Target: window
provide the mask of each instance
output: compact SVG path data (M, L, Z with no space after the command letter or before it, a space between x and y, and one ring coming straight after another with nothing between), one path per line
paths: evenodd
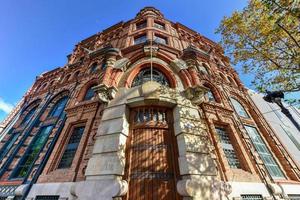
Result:
M81 139L82 135L84 131L84 127L78 127L74 129L72 134L67 145L60 162L58 166L59 169L64 168L69 168L72 164L72 162L76 153L77 149Z
M280 125L287 135L291 141L292 141L299 151L300 151L300 143L298 141L288 129L281 125Z
M91 88L94 86L91 86L87 91L84 98L84 101L86 101L90 100L94 97L95 93L93 89Z
M151 71L150 67L148 67L143 69L142 69L134 79L132 83L132 87L134 87L140 85L149 81L151 81ZM152 75L153 79L152 80L157 82L161 84L161 85L170 86L169 82L165 76L159 71L155 69L152 70Z
M237 156L230 139L228 133L224 128L216 127L216 130L219 141L220 142L225 155L227 159L228 163L231 169L232 168L241 168L240 163Z
M232 103L235 110L238 115L242 117L249 118L249 116L244 108L241 104L241 103L236 100L237 99L231 98L230 99L230 100Z
M165 30L165 25L163 23L159 22L154 21L156 22L154 22L154 27L162 30Z
M52 117L59 117L62 112L63 112L68 98L66 97L64 97L58 101L53 108L49 116Z
M24 125L28 123L34 114L36 110L37 106L33 108L27 113L27 114L24 118L22 122L21 121L21 125Z
M260 195L241 195L242 199L243 200L263 200L262 196Z
M260 135L255 127L245 125L245 127L250 138L256 150L260 156L260 157L264 163L270 175L274 178L284 178L284 176L281 170L271 154Z
M134 38L134 44L138 44L145 43L147 40L147 36L145 35L141 35L141 36Z
M97 63L95 63L93 64L92 65L90 69L90 73L95 73L97 70L97 66L98 68Z
M14 133L8 140L4 145L2 149L0 151L0 159L1 161L3 157L6 156L6 155L9 151L13 145L16 141L20 134L18 133Z
M167 42L167 38L159 36L155 36L155 37L154 41L161 44L165 44L166 46Z
M214 96L214 95L210 89L209 89L206 94L207 95L205 95L208 101L211 101L216 102L216 100Z
M289 200L300 200L300 195L298 194L288 194Z
M36 196L35 200L59 200L59 196L57 195L40 195Z
M24 178L29 174L32 164L34 164L34 163L38 156L40 152L43 148L45 144L52 129L52 125L44 127L39 131L39 132L34 138L34 139L31 143L25 154L22 158L17 167L15 172L13 174L13 178Z
M140 22L136 24L136 28L137 30L140 29L147 27L147 21L146 20L141 22Z
M76 71L74 74L74 78L75 78L79 77L80 71Z

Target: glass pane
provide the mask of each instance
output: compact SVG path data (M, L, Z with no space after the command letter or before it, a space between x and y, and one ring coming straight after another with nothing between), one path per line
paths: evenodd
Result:
M21 124L22 125L23 125L27 124L34 114L37 107L35 107L31 109L24 118Z
M230 98L231 101L235 110L238 115L246 118L249 118L249 116L242 105L236 100L234 98Z
M245 126L245 127L250 138L253 143L256 150L260 156L264 163L270 175L274 178L285 178L281 170L271 154L255 127L247 126Z
M162 37L156 36L155 37L154 41L161 44L167 44L167 39Z
M206 94L206 99L207 97L208 101L216 101L215 97L211 90L208 90Z
M17 169L13 176L13 178L24 178L28 174L31 167L33 163L34 163L38 156L40 151L42 150L45 144L52 129L52 125L44 127L43 127L35 137L33 141L30 145L25 154L21 160L17 167Z
M157 22L154 22L154 27L159 28L157 29L165 30L165 25Z
M216 127L217 137L218 135L218 137L227 160L230 167L231 168L241 168L240 163L233 146L229 137L228 133L225 128Z
M9 151L17 139L19 135L19 133L14 133L16 134L13 134L5 144L3 148L1 149L0 154L0 159L1 161L3 157L6 156L6 155Z
M64 110L65 106L67 102L67 97L63 97L65 98L60 99L55 105L50 115L52 117L59 117L60 115Z
M134 39L134 44L138 44L146 42L147 38L146 35L143 35Z
M74 129L72 134L67 145L60 162L58 166L59 170L61 168L68 168L71 166L75 155L79 144L85 127L78 127Z
M147 25L147 21L144 21L136 24L136 29L141 29L146 27Z
M149 81L151 81L151 69L147 67L147 68L142 69L139 73L134 79L132 84L132 88L133 87L140 85ZM169 82L165 76L159 71L155 69L153 69L153 71L152 75L153 81L155 81L163 85L168 86L170 85Z
M84 96L84 101L91 100L94 96L95 94L93 89L92 88L91 86L86 93L85 98Z

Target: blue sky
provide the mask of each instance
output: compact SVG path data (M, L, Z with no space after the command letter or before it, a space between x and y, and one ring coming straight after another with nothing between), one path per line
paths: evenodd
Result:
M0 11L0 121L3 120L7 113L18 102L28 89L34 82L36 76L42 73L63 65L66 63L66 56L71 53L76 43L120 21L125 21L135 17L136 13L142 8L146 6L153 6L159 9L165 16L168 19L175 22L179 22L209 38L215 41L219 41L220 37L214 33L219 23L223 16L229 15L235 10L241 10L246 4L247 0L234 0L230 1L218 0L207 1L199 0L101 0L87 0L83 1L75 0L28 0L24 1L16 0L7 0L1 2ZM249 76L241 74L241 78L247 87L251 86Z

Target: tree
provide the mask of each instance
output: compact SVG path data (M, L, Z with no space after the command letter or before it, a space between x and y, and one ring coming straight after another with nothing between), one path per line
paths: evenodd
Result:
M300 16L300 0L250 0L248 5L241 11L236 11L229 17L224 17L216 32L222 35L221 44L226 52L232 60L234 64L240 64L245 73L253 73L255 77L253 83L259 91L264 92L267 90L293 91L292 92L300 91L300 26L299 22Z

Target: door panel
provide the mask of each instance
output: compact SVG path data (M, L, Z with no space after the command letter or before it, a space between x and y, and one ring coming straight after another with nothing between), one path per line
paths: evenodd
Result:
M127 197L128 200L154 200L158 199L160 200L179 199L176 190L176 173L177 175L176 162L177 158L173 149L175 145L173 143L172 137L174 137L168 123L170 122L171 115L167 109L148 107L143 107L132 110L131 115L131 132L129 138L130 141L127 146L127 154L126 177L129 182L129 191Z

